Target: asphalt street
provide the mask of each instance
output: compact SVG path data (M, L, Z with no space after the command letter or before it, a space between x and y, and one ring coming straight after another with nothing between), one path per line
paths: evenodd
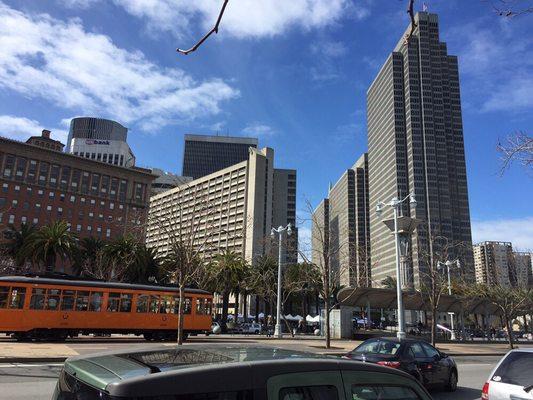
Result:
M42 363L22 364L0 364L0 398L15 400L50 400L62 363ZM478 357L455 357L458 364L460 381L458 390L454 394L436 390L431 392L434 400L470 400L479 399L481 388L485 380L499 358L486 356Z

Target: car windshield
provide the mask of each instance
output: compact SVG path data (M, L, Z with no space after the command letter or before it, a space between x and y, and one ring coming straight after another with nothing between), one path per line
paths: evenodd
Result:
M492 378L493 381L522 386L528 386L533 384L533 353L523 352L510 352L508 355L499 366L495 372Z
M363 343L357 347L354 351L354 353L376 354L395 355L398 351L400 347L400 343L395 342L387 340L370 340Z

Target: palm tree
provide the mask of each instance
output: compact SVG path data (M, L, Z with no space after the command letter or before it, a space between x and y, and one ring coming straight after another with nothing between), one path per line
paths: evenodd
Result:
M231 293L235 293L235 308L237 309L239 290L244 280L248 267L246 261L238 254L232 251L227 250L216 256L211 266L217 293L218 291L222 296L222 322L225 326L227 320L229 301L229 297Z
M62 260L68 259L72 261L77 244L76 237L69 231L69 227L65 221L57 221L50 225L42 227L31 234L24 246L22 254L36 262L44 264L46 270L54 270L58 257Z
M104 258L105 262L109 267L109 279L120 281L122 281L135 261L136 253L138 242L132 235L126 235L115 240L107 244L104 248Z
M87 275L97 277L99 268L102 260L103 250L107 243L101 239L92 236L90 237L86 237L80 240L76 249L73 261L72 269L76 275Z
M28 240L35 231L36 230L34 225L30 225L26 223L22 223L19 230L13 224L9 224L6 232L6 236L8 239L6 246L7 254L14 260L17 267L22 267L29 259L25 253L22 250L28 242Z
M163 283L164 279L159 270L159 261L156 257L157 253L155 249L146 247L146 245L142 243L138 243L135 247L134 251L135 251L133 262L128 267L125 273L125 281L132 283L143 283L145 284L154 282Z
M392 276L387 276L381 281L381 285L383 288L392 289L396 289L397 285L397 283L396 278L390 277Z

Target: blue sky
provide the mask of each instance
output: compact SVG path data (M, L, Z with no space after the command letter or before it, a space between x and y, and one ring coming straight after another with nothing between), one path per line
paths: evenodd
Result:
M407 26L406 0L268 0L231 0L217 36L210 38L197 52L185 57L175 53L175 47L189 47L212 26L222 0L87 0L0 1L0 134L21 140L47 127L64 140L69 120L74 116L89 115L115 119L130 128L129 141L141 166L154 166L180 173L184 133L224 134L258 136L262 145L274 147L277 167L298 168L298 202L303 216L306 200L315 206L327 192L328 182L335 181L366 149L365 91ZM465 140L474 241L487 240L514 241L515 247L533 249L533 176L516 164L501 178L496 143L508 133L519 130L530 131L533 124L533 15L504 20L494 13L489 0L435 0L426 2L440 17L441 39L447 42L449 53L459 56Z

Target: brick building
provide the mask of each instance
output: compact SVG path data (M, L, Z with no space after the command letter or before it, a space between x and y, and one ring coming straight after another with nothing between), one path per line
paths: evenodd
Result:
M62 152L63 144L50 138L50 132L44 130L42 136L31 137L26 143L0 137L0 228L4 231L9 224L14 224L17 228L22 223L34 224L38 227L60 220L65 220L74 232L81 238L91 236L107 239L116 238L130 231L143 241L145 234L145 222L149 205L150 185L155 176L148 170L140 168L127 168L81 157Z

